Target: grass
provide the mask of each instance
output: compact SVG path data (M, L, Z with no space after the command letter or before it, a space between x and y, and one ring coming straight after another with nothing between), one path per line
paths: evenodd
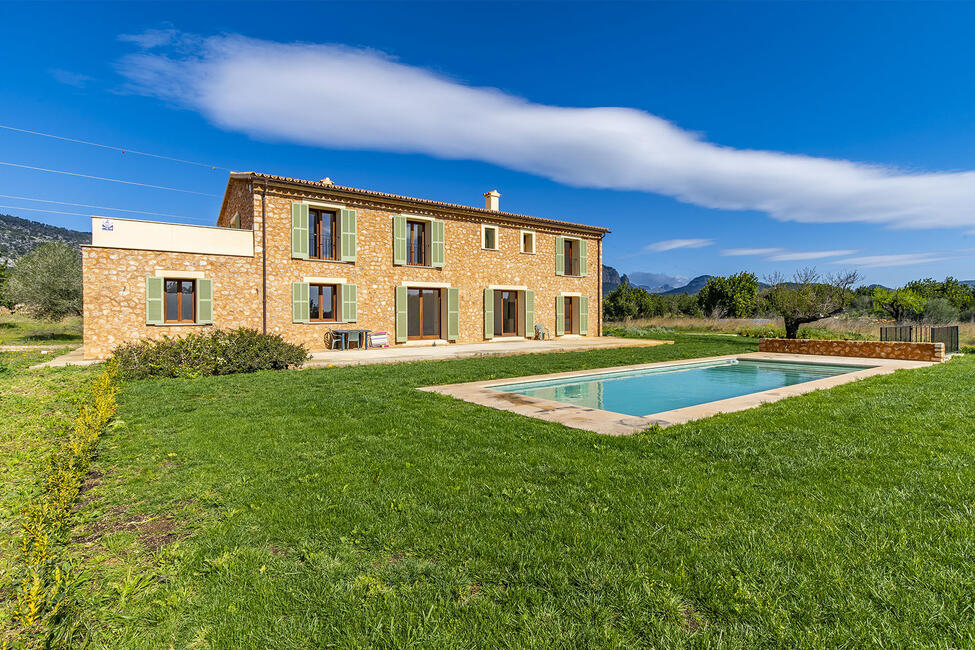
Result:
M632 319L626 322L606 323L605 328L623 330L627 329L646 330L663 328L675 332L699 332L735 334L743 331L751 335L757 334L766 327L770 326L784 332L784 324L781 318L769 319L722 319L679 317L656 317L645 319ZM853 338L867 340L878 340L880 335L880 327L887 323L871 318L835 317L804 325L803 330L810 330L810 336L814 338ZM975 323L968 322L953 323L959 325L959 339L961 344L975 344Z
M23 314L6 314L0 316L0 344L7 345L50 345L74 343L80 343L82 339L82 319L78 317L70 317L58 322L38 320Z
M975 499L974 358L964 357L940 366L879 377L741 412L629 437L605 437L413 390L419 386L755 350L756 340L676 335L676 345L639 349L329 369L129 383L121 395L117 424L105 438L85 507L81 509L72 552L87 576L83 612L71 634L94 647L549 647L964 646L972 644L975 537L970 506Z
M60 434L71 422L75 414L73 398L77 388L92 372L92 368L69 368L41 371L26 371L29 366L51 358L38 352L0 353L0 584L4 588L0 595L0 643L10 626L11 605L8 576L17 554L15 546L20 510L35 493L37 479Z

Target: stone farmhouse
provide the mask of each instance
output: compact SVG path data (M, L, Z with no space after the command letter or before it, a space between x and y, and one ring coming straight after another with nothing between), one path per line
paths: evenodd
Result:
M328 179L315 182L251 172L231 173L215 228L93 216L91 246L83 246L85 359L104 359L120 343L218 328L246 327L279 335L317 351L326 349L329 329L353 328L387 332L390 346L477 343L533 336L538 323L555 336L600 336L602 244L607 228L500 211L498 191L486 192L484 209L335 185Z

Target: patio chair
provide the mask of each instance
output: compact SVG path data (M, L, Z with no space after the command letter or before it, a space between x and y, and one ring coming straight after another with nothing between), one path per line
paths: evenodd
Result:
M329 349L340 349L342 341L342 337L337 333L333 329L329 328L326 333L325 337L325 341Z
M534 328L535 332L534 338L537 340L541 340L544 341L546 337L551 337L551 333L544 325L540 323L536 323Z
M369 334L370 340L369 347L380 347L384 348L389 347L388 332L381 331L379 332L373 332Z

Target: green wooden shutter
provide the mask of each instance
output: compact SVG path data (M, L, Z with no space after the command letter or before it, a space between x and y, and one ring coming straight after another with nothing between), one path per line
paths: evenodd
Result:
M587 296L583 296L578 301L580 306L579 322L579 330L580 335L588 335L589 309L589 299Z
M555 330L557 337L565 334L564 326L565 322L565 305L563 296L556 296L556 325Z
M341 230L340 257L341 261L350 262L356 261L357 248L356 233L356 211L351 209L341 209L340 213L341 225Z
M196 322L199 324L211 324L213 321L213 306L212 283L211 279L198 279L196 282Z
M534 298L534 291L526 289L524 302L525 306L524 320L525 326L525 331L524 336L530 338L534 336L535 315Z
M310 311L309 303L310 297L309 284L304 282L296 282L292 284L292 302L293 322L300 323L305 323L309 321Z
M146 278L145 284L146 290L146 323L149 325L160 325L164 323L164 278L151 276Z
M459 337L459 289L455 288L447 288L447 339L451 341L456 341Z
M444 221L433 221L430 223L431 239L431 266L438 268L442 268L445 263L444 228Z
M397 286L395 289L395 336L397 344L407 341L408 337L408 291L406 286Z
M309 207L306 203L292 202L292 219L291 236L292 258L307 259L309 255Z
M585 277L587 274L587 240L579 240L579 275Z
M564 262L564 237L556 237L555 242L555 268L556 275L565 275Z
M494 291L491 289L484 289L484 339L492 339L494 335Z
M397 215L393 217L393 234L394 238L393 261L394 265L406 265L407 261L407 228L406 217L402 215Z
M357 285L353 284L343 284L341 289L342 307L342 321L347 322L355 322L357 319Z

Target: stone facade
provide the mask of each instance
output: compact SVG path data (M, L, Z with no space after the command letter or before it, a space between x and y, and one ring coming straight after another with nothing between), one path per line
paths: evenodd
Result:
M254 254L252 258L90 247L83 250L85 293L85 357L104 359L119 342L176 335L209 327L198 325L146 325L145 278L167 270L201 273L213 283L213 327L250 327L269 332L308 346L312 351L325 349L325 333L337 323L295 323L292 316L292 283L324 277L357 286L357 317L353 327L389 332L392 345L395 338L395 287L403 285L459 289L459 343L484 342L484 289L492 286L523 287L534 291L535 319L555 334L556 297L565 294L588 296L588 336L598 336L601 330L600 311L601 242L605 229L428 201L255 174L233 174L216 225L228 228L239 213L240 227L254 231ZM291 238L292 203L296 202L320 203L356 210L356 261L350 262L292 259ZM403 214L444 221L444 266L440 268L393 265L393 216ZM555 243L559 235L587 240L586 275L579 278L555 274ZM484 250L481 246L482 223L498 226L498 250ZM534 231L535 253L521 253L521 231Z
M891 359L934 362L944 362L944 343L931 343L829 340L785 339L760 339L759 351L764 352L869 358Z

